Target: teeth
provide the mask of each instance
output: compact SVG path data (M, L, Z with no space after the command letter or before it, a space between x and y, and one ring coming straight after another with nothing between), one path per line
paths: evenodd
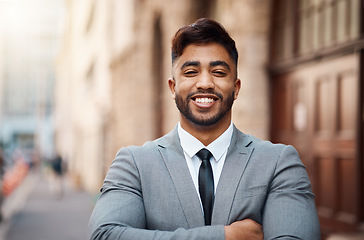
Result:
M196 102L199 103L205 104L212 103L214 100L211 98L196 98Z

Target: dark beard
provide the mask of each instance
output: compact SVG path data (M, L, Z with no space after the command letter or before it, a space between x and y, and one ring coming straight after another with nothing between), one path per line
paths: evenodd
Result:
M221 94L213 92L208 92L214 94L219 97L222 103L222 105L218 113L208 118L199 118L193 115L193 114L190 108L189 109L189 104L191 100L191 96L192 96L198 93L189 93L185 100L176 93L175 94L175 102L177 107L182 115L188 120L193 123L197 125L204 126L209 126L213 125L217 123L231 110L234 100L234 98L235 92L233 91L231 95L229 95L225 101L223 97ZM197 92L200 93L206 93L206 91L204 92ZM205 111L201 111L202 114Z

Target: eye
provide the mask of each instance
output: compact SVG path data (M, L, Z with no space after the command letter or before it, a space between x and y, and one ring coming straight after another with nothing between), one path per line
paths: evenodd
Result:
M196 76L198 73L198 72L199 71L195 70L189 69L191 70L186 70L184 73L185 76L190 77Z
M227 74L225 71L221 70L215 70L212 72L214 76L221 77L225 77Z

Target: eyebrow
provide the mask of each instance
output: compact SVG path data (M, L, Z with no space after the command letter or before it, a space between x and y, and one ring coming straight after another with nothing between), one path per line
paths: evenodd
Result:
M214 61L210 62L210 66L212 67L217 66L222 66L226 67L229 71L230 70L230 66L224 61L217 60L219 61Z
M198 61L187 61L181 66L181 70L186 67L191 66L200 66L200 62Z
M224 61L216 60L218 61L212 61L208 64L212 67L217 66L223 66L227 68L229 70L230 70L230 66ZM186 67L191 66L199 66L202 64L198 61L187 61L181 66L181 70Z

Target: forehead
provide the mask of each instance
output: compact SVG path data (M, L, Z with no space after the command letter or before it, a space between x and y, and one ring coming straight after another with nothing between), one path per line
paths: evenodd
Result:
M200 64L208 63L212 61L223 61L227 63L231 68L233 65L233 61L225 48L221 45L217 43L211 43L207 44L199 45L193 44L189 45L184 49L182 54L175 62L175 67L182 66L185 62L190 61L196 61L202 63Z

